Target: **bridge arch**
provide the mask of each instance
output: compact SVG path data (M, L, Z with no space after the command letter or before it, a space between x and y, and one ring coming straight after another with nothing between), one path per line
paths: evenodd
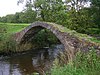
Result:
M55 27L53 23L40 22L36 22L34 23L33 23L29 26L25 28L25 29L18 33L17 32L17 36L16 39L17 43L22 44L20 43L27 42L33 35L34 37L34 33L35 34L40 31L40 30L45 28L46 29L50 30L60 41L63 45L64 43L64 39L63 41L64 37L63 34L56 26Z
M34 35L35 34L40 30L44 28L50 30L60 41L64 46L64 48L67 54L68 58L69 61L73 59L74 55L74 53L78 50L88 50L92 48L90 47L93 47L99 50L100 50L100 46L99 45L95 45L95 43L90 42L86 40L84 39L86 38L81 38L81 39L77 37L70 33L71 32L67 30L67 32L66 29L63 28L66 28L59 25L53 23L45 22L35 22L33 23L29 26L27 27L23 30L17 33L16 33L14 38L17 44L16 50L18 51L21 50L19 51L23 50L26 51L24 50L30 49L32 45L31 42L29 44L28 40L30 40L30 39L35 37L33 37ZM63 31L64 29L65 31Z
M65 36L65 33L60 31L56 26L57 26L57 25L53 23L40 22L36 22L34 23L33 23L29 26L25 28L25 29L18 33L16 33L16 39L17 43L21 44L26 42L31 39L34 35L35 34L40 31L40 30L45 28L46 29L50 30L60 41L64 46L65 43L64 42L65 38L64 40Z
M60 41L64 46L64 48L68 55L68 59L72 60L71 59L73 58L75 47L77 45L73 45L76 43L77 39L68 33L61 30L63 30L63 27L58 25L54 23L44 22L35 22L33 23L29 26L25 28L25 29L20 32L16 33L15 38L16 41L18 45L17 50L25 50L23 51L30 49L32 46L32 44L27 41L30 40L30 39L35 37L33 37L34 35L35 34L39 31L44 28L50 30Z

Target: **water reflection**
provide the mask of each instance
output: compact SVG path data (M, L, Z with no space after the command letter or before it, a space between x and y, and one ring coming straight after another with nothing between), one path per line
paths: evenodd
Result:
M52 63L54 59L57 55L58 51L57 50L59 49L42 49L40 50L35 50L25 53L24 53L20 55L16 55L8 58L9 57L1 59L0 60L0 75L25 75L29 74L27 75L33 75L31 74L38 72L36 73L40 73L37 75L41 74L39 75L43 75L46 71L50 71L49 70L52 65Z

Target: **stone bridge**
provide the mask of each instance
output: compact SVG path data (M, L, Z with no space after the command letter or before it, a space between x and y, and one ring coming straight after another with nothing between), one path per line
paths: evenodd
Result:
M74 53L78 50L87 50L91 47L95 45L92 43L88 43L90 42L85 41L85 39L79 39L79 37L77 37L74 35L75 31L74 33L73 31L73 35L70 30L66 28L61 26L62 25L53 24L55 23L43 22L35 22L31 24L31 25L27 27L23 30L22 31L15 34L15 39L18 45L17 50L27 50L32 48L31 39L35 37L33 36L42 29L45 29L43 28L50 30L60 41L64 46L65 50L66 52L67 50L68 58L71 59L73 57Z

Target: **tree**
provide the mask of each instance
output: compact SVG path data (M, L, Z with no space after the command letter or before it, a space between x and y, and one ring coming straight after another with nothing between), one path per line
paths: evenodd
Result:
M55 22L56 21L56 17L58 17L57 13L58 15L57 11L58 12L60 13L60 10L62 14L62 10L63 12L65 10L63 1L61 0L27 0L26 5L26 7L30 7L29 6L33 8L37 13L37 17L41 17L43 21L50 21Z
M1 16L0 19L0 23L2 19L2 18Z
M7 18L3 16L1 19L1 22L5 22L3 23L7 22Z
M22 13L21 11L21 14L19 18L21 22L27 23L31 23L35 21L36 21L37 14L36 11L33 10L33 7L32 0L26 0L26 3L25 7L26 7L23 11ZM18 3L20 3L24 1L25 0L19 0Z
M92 5L91 3L91 10L93 11L91 11L93 15L94 19L94 23L95 23L97 28L100 28L100 0L91 0Z
M5 16L7 20L7 23L13 23L14 21L14 14L10 14Z
M77 10L70 10L67 15L67 16L69 19L67 21L68 25L67 23L67 27L73 30L76 30L77 32L84 33L88 34L89 33L89 29L94 27L95 25L93 21L93 17L92 17L90 13L89 15L90 8L86 8L82 9L78 10L80 11L74 12Z
M21 23L31 23L35 21L36 21L36 12L30 9L26 10L25 11L20 13L19 19Z
M85 7L85 5L91 0L64 0L64 2L68 7L69 5L68 9L75 9L77 11Z
M14 16L13 17L13 23L20 23L19 19L20 13L21 12L16 12Z

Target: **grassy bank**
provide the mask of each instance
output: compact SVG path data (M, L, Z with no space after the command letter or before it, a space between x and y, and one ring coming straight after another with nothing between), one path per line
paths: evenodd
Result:
M61 63L58 63L57 59L56 61L55 59L54 65L51 71L51 75L99 75L100 73L100 58L98 55L97 57L96 50L93 49L91 50L87 53L84 53L79 51L76 55L75 60L74 58L73 62L66 64L68 65L64 64L63 66L60 66ZM66 59L65 61L67 61Z
M15 42L12 37L13 33L14 35L15 33L20 31L29 25L30 24L23 24L9 23L0 23L0 52L7 52L11 51L11 50L15 51ZM12 48L13 48L14 49L12 49Z
M8 35L11 34L15 33L20 31L29 25L30 24L24 24L18 23L20 24L14 23L0 23L0 30L5 30L2 32L6 32Z

